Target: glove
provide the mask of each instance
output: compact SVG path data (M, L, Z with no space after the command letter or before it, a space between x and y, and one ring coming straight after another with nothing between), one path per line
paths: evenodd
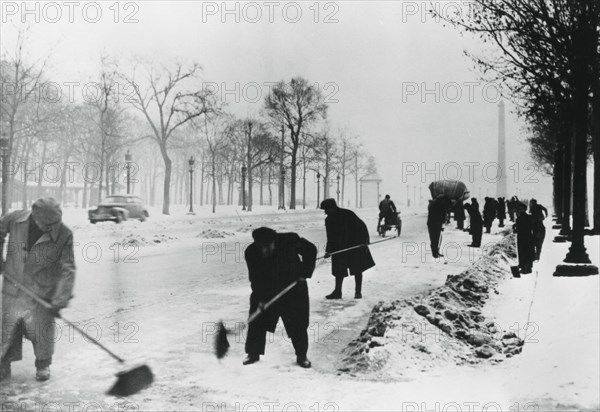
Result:
M265 302L261 302L263 301L259 302L257 307L257 311L262 313L263 312L265 311Z
M51 305L51 308L48 308L48 310L53 316L57 318L61 318L60 311L60 310L64 308L55 305Z
M306 282L306 278L300 277L298 278L298 282Z
M327 251L324 255L325 260L326 259L330 257L332 255L328 252Z

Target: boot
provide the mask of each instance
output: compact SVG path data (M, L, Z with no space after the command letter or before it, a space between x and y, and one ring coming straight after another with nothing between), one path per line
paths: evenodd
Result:
M342 297L342 293L343 277L336 277L335 280L335 287L334 291L330 294L326 295L326 299L341 299Z
M309 368L311 367L311 363L307 358L306 356L301 356L297 357L297 363L300 367L305 368Z
M36 371L36 380L39 381L46 381L50 379L50 370L49 366L45 366L47 367L37 368Z
M260 355L252 354L248 354L246 358L242 361L243 365L247 365L255 363L259 361L260 359Z
M357 299L361 299L362 297L362 283L363 277L362 273L360 274L356 274L355 277L355 294L354 298Z

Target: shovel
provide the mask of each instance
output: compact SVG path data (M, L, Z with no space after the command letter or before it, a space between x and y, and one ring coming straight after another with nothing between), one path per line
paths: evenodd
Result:
M153 381L154 377L150 369L147 365L140 365L127 370L122 371L116 374L118 379L107 393L109 395L121 397L125 397L136 393L149 386ZM92 343L96 345L106 352L120 363L124 364L125 360L117 355L100 343L100 342L73 323L63 317L58 312L54 316L61 319L67 324L72 327L83 335ZM51 304L44 300L32 291L5 273L1 274L7 279L15 284L18 288L45 308L51 311L55 309Z
M221 359L226 356L230 345L227 339L227 335L229 332L221 320L217 325L217 333L215 337L214 344L215 353L218 359ZM263 305L259 305L258 309L252 314L250 316L247 322L248 325L256 319L278 300L300 282L306 279L298 279L287 286L269 301ZM362 247L369 246L366 244L357 245L330 253L329 256ZM369 245L380 243L394 239L399 236L396 236L370 243ZM324 259L325 256L316 257L316 260Z

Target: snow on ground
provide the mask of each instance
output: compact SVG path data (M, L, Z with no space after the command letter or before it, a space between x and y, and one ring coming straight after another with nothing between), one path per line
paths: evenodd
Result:
M324 249L323 211L315 209L279 212L263 206L248 214L233 207L218 207L214 216L206 206L190 217L184 208L174 208L171 217L152 212L148 222L102 223L93 226L86 222L85 210L65 210L65 221L74 229L80 250L95 241L104 253L98 261L77 254L78 272L74 301L63 314L85 326L93 325L103 332L101 340L132 364L148 363L157 378L153 386L123 401L103 394L111 386L118 364L63 325L63 338L58 340L52 379L44 384L33 381L33 357L29 343L24 344L24 361L13 364L13 379L0 390L5 411L23 404L31 411L52 404L55 410L77 410L96 405L95 410L199 410L211 411L240 410L405 410L560 410L565 407L598 409L598 278L552 278L553 269L566 253L564 244L552 244L553 231L549 230L544 252L532 275L501 280L480 312L504 331L512 331L524 341L523 352L498 364L456 365L447 361L440 367L404 374L401 369L384 381L370 379L369 375L341 373L337 370L345 348L366 325L372 308L379 303L424 296L444 284L448 275L458 275L480 258L484 252L464 247L470 242L469 236L448 226L443 236L444 260L431 258L424 213L403 210L403 236L370 247L377 265L365 274L362 300L353 299L353 278L345 279L343 300L330 302L323 298L334 287L328 261L320 261L310 282L311 312L309 357L314 367L305 371L296 365L293 350L280 325L268 341L265 356L256 364L243 367L244 322L247 316L249 289L242 247L251 241L250 230L262 225L298 232ZM229 356L218 362L213 351L215 325L221 319L231 331ZM138 248L130 264L124 260L132 250L106 249L126 238L147 240L166 236L168 241ZM377 217L375 208L357 211L374 234ZM598 237L585 239L593 261L598 264ZM483 243L496 243L502 238L496 226L490 234L484 234Z

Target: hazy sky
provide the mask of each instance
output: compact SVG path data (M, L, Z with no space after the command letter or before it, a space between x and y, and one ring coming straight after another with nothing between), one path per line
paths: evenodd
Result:
M71 10L63 3L27 3L30 14L25 14L20 2L3 1L2 50L12 47L14 26L24 19L31 27L28 55L36 60L50 55L50 76L57 82L85 82L95 77L101 52L124 59L137 55L168 64L173 61L198 62L203 68L204 82L215 82L221 90L231 90L225 97L233 111L241 115L258 113L271 82L290 79L298 75L318 84L329 103L329 121L333 129L341 128L360 136L369 152L376 157L383 182L382 190L398 198L406 193L406 183L425 186L432 180L437 166L441 177L456 177L456 165L443 167L452 161L461 166L462 178L475 194L478 187L493 189L494 185L485 186L484 164L496 161L498 128L498 87L482 82L479 73L463 50L488 53L476 40L436 21L426 13L430 2L421 1L255 2L156 1L76 3ZM519 181L522 193L539 190L530 177L549 183L541 174L525 170L529 157L522 123L511 113L512 105L507 102L506 136L509 171L509 193L515 190L514 180ZM465 2L433 2L448 14ZM488 182L494 181L495 170L487 168ZM470 162L478 162L471 169L473 176L468 176ZM408 169L415 173L408 178Z

